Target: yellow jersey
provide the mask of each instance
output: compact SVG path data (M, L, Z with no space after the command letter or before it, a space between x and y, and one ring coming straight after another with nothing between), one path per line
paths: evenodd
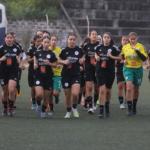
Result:
M53 73L55 74L53 75L60 76L61 76L62 68L62 66L60 69L56 68L52 68ZM59 55L61 51L62 50L58 47L56 47L55 50L52 50L55 54L57 58L57 66L59 64L58 61ZM48 48L51 50L51 47Z
M139 68L141 67L143 62L139 57L135 50L133 49L132 48L130 44L130 43L128 44L124 46L123 46L121 54L125 56L124 57L127 62L127 64L125 66L128 68ZM142 44L138 43L135 45L136 49L138 49L140 53L142 53L146 58L147 56L146 50L145 48Z

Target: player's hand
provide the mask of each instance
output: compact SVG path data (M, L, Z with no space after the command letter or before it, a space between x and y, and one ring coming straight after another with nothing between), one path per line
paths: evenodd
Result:
M38 65L36 64L34 64L34 69L35 71L38 67Z
M59 69L62 68L62 65L57 65L58 70Z
M96 61L100 61L100 57L98 56L95 57Z
M20 65L19 67L21 70L25 70L25 66L24 65Z
M132 46L132 50L133 48L136 52L136 47L134 46Z
M50 63L48 59L45 59L44 61L45 65L49 65Z
M124 61L124 65L127 65L127 61L125 59Z
M69 65L70 61L69 59L65 60L64 63L65 65Z
M5 61L6 60L6 56L4 55L1 59L1 61Z
M80 58L79 61L80 64L83 64L84 59L82 58Z
M96 66L97 62L96 62L92 65Z
M112 58L112 54L108 52L107 55L108 57Z
M150 66L146 66L146 69L150 69Z
M80 72L84 71L83 70L83 67L80 66Z

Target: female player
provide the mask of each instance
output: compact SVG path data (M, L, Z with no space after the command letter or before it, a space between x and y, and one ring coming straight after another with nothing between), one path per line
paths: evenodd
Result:
M118 90L118 96L120 104L120 109L124 109L125 107L123 101L123 97L124 93L123 95L123 90L125 86L124 82L123 67L124 66L123 59L120 61L116 61L117 72L116 76L117 74L117 78ZM122 50L122 47L127 44L129 43L129 39L128 36L123 36L121 40L121 43L122 45L118 47L121 53Z
M59 55L61 51L61 50L58 46L57 48L58 38L56 35L52 35L54 36L51 36L50 44L51 42L51 44L49 48L50 48L50 50L54 52L57 58L57 66L56 68L52 68L54 74L53 85L53 95L55 98L55 104L58 104L59 102L59 94L61 90L61 78L62 64L61 66L58 62ZM50 111L48 114L51 115L53 115L54 111L53 106L53 98L50 98L51 101L49 101Z
M34 68L36 71L35 75L34 82L36 97L37 105L36 110L36 114L39 115L41 113L41 117L44 118L46 117L45 111L50 97L52 96L53 80L53 76L52 67L56 67L57 65L57 59L55 53L49 50L50 40L50 38L48 37L44 37L42 42L43 48L42 50L37 50L34 57ZM42 112L42 114L41 111L41 100L43 97Z
M72 34L68 36L68 45L66 48L62 49L60 54L59 57L59 63L63 65L62 76L62 85L64 89L65 95L65 100L67 109L67 113L65 117L66 118L70 118L71 116L71 94L72 96L73 106L72 110L74 114L75 117L79 117L79 114L77 110L77 106L79 97L80 83L80 64L84 63L83 62L83 51L81 47L75 46L76 40L76 35Z
M43 37L43 31L41 30L37 30L36 35L39 35L42 39Z
M12 34L8 33L5 36L5 44L0 47L0 63L1 61L0 70L0 78L2 89L2 95L3 103L4 107L2 115L7 116L7 101L9 98L9 115L12 116L13 116L13 105L15 101L16 90L16 86L18 81L18 69L20 64L21 52L19 48L15 45L13 43L13 38ZM9 92L9 97L8 95Z
M95 48L98 44L99 46L99 42L97 42L97 32L93 30L93 31L90 32L89 37L91 39L91 43L88 43L84 45L83 50L85 54L85 76L86 86L86 90L87 100L85 100L84 110L87 110L87 105L89 102L89 108L88 113L89 113L93 114L94 112L92 104L92 84L94 81L94 108L96 111L97 104L96 104L98 97L98 90L97 81L95 75L95 68L96 64L95 57Z
M33 63L34 65L34 56L37 49L41 44L42 43L42 39L39 35L35 35L33 41L34 39L34 44L31 46L27 52L27 62L29 63L28 74L28 83L30 88L31 86L31 93L32 101L32 105L31 109L36 109L36 105L35 92L34 82L34 78L35 72L34 67Z
M50 39L50 33L48 31L44 30L43 31L43 37L49 37Z
M108 32L107 32L103 34L103 44L100 45L96 47L96 51L95 56L97 62L96 69L97 78L98 82L99 92L99 99L100 113L99 118L103 118L104 116L104 103L105 105L106 117L108 117L110 116L109 105L111 97L111 90L115 77L115 60L121 60L120 50L113 44L115 44L113 39L110 33Z
M97 41L100 43L102 43L102 37L99 35L98 34Z
M139 86L141 85L143 76L143 69L142 65L143 61L145 61L147 57L147 54L145 49L143 45L139 43L137 43L137 35L135 32L131 32L130 34L129 32L129 39L130 43L126 45L122 48L122 53L124 60L124 64L123 71L125 79L126 87L126 97L128 106L128 110L127 115L136 115L137 111L136 106L138 100L139 92ZM132 103L133 100L133 105Z

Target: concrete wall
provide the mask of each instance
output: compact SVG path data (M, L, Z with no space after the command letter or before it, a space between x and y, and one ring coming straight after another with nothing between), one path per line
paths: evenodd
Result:
M10 32L14 32L16 33L18 37L18 41L22 44L25 50L27 50L29 46L31 39L33 39L33 38L35 34L38 29L45 30L47 29L47 25L46 21L28 20L8 20L8 27L7 31ZM66 46L66 42L67 40L68 34L73 33L73 30L68 22L63 20L55 20L53 21L49 21L49 27L48 31L52 34L50 35L57 35L59 39L58 46L58 47L62 48Z

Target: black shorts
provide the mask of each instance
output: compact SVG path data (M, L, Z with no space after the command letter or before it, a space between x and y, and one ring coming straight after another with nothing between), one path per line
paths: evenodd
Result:
M2 72L0 72L0 76L1 86L4 86L8 84L9 80L13 80L16 81L16 85L17 85L18 79L18 69L12 69L8 70L6 72L6 70Z
M35 72L34 71L30 71L29 69L28 74L28 83L29 87L33 87L34 86L34 82Z
M81 87L83 87L85 86L85 73L83 72L81 72L81 85L80 83Z
M81 77L79 76L62 76L61 80L62 84L62 86L64 89L71 88L72 85L75 84L80 84L81 86Z
M86 68L85 71L85 81L90 81L96 83L97 83L97 81L95 73L95 67L94 69Z
M46 90L51 90L53 87L53 78L49 77L46 77L40 74L35 74L34 81L34 85L35 87L38 86L44 87L42 88Z
M117 84L120 82L124 82L125 81L123 73L124 72L120 73L122 72L116 74L117 78Z
M96 73L97 76L98 86L99 87L103 85L106 85L106 88L111 89L115 78L115 73L106 73L102 72L100 73Z

